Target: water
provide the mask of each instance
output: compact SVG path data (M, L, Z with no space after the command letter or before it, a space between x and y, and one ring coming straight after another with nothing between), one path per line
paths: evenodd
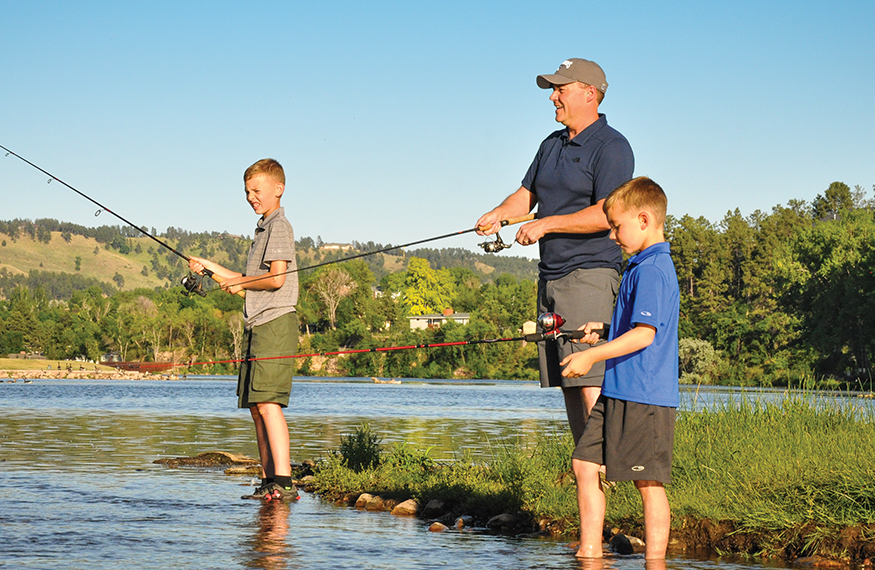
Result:
M182 381L92 381L34 380L32 384L4 383L0 388L0 558L0 567L61 569L214 568L392 568L477 567L481 569L581 568L568 544L548 539L522 539L476 531L429 533L425 521L339 507L302 492L301 501L290 505L262 504L237 499L248 490L248 479L228 476L215 470L171 469L152 463L156 459L223 450L257 457L249 414L235 408L234 383L231 379L193 378ZM325 380L296 380L288 413L293 461L321 458L364 420L387 442L404 441L432 449L431 457L448 461L465 451L484 458L501 439L566 429L559 391L538 389L534 383L491 381L405 381L400 385L375 384L359 379ZM751 565L734 561L672 557L665 567L740 570ZM723 399L719 391L685 393L683 407L694 408ZM597 567L623 570L645 567L642 557L616 557Z

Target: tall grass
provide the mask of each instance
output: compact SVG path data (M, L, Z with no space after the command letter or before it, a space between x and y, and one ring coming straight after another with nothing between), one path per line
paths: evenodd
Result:
M806 394L788 395L781 403L741 400L721 404L708 411L678 413L671 486L667 487L676 532L692 521L720 522L726 530L717 547L769 554L801 555L818 553L832 556L857 555L836 537L852 534L875 550L875 415L870 407L839 406L834 398ZM428 454L403 444L394 446L375 467L355 473L337 459L324 463L317 473L317 488L324 492L374 492L425 501L436 498L449 502L458 514L472 514L482 519L503 512L525 511L533 521L547 518L555 531L573 536L578 525L574 481L570 471L571 437L564 433L547 433L532 440L514 439L491 442L491 460L478 463L467 457L441 465L429 459ZM643 524L640 497L631 482L607 486L606 524L636 530ZM742 543L724 540L726 535L757 537Z

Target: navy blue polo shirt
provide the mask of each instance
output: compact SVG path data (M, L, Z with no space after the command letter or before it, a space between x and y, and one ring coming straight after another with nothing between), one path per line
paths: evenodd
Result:
M554 132L543 141L521 185L537 196L538 217L571 214L596 204L617 187L631 179L634 169L634 157L631 147L625 137L607 124L606 115L600 114L598 120L569 141L567 128ZM548 234L539 240L540 256L539 270L542 279L551 280L561 278L579 268L613 268L619 271L622 258L621 249L608 237L609 231L592 234Z
M602 394L608 397L645 404L677 408L679 404L678 369L678 349L679 289L676 271L670 253L670 246L666 241L652 245L630 259L622 278L614 311L608 341L612 340L640 324L650 325L657 330L652 344L643 349L617 358L607 359Z

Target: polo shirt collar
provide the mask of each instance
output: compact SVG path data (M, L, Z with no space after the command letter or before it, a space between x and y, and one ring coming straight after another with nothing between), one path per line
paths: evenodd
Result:
M265 219L265 217L258 218L257 227L259 229L263 229L267 225L275 218L280 215L284 215L284 209L285 208L281 207L276 210L268 215Z
M563 131L561 135L564 143L572 143L577 145L581 145L596 132L607 125L606 115L600 113L597 120L575 136L574 138L569 141L568 136L568 127Z
M644 260L652 256L662 253L670 254L670 243L666 241L651 245L628 260L628 264L631 265L639 264Z

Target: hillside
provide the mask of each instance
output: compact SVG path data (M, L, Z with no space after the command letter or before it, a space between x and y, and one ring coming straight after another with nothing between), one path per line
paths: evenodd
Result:
M52 298L68 298L70 291L98 284L106 291L176 286L187 273L187 265L183 259L132 228L106 226L87 228L54 220L15 220L10 222L0 221L0 297L6 297L17 285L43 286ZM481 254L458 248L421 248L406 252L398 250L363 257L378 282L384 275L405 271L410 257L426 258L433 268L468 267L483 281L488 281L505 272L521 279L535 280L537 273L537 263L528 259L500 254ZM165 232L152 234L183 254L207 257L236 270L242 269L251 239L224 233L190 233L180 229L170 228ZM307 267L387 247L381 244L355 242L342 249L330 248L305 237L296 243L299 267Z

